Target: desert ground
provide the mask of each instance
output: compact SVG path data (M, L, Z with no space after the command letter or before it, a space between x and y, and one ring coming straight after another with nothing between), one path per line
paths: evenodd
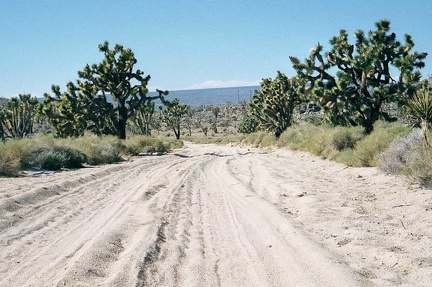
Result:
M387 175L375 168L352 168L317 158L305 153L282 150L263 150L238 146L201 145L186 143L184 147L164 156L144 156L119 164L85 168L75 171L0 179L0 286L289 286L432 286L432 192L407 183L401 178Z

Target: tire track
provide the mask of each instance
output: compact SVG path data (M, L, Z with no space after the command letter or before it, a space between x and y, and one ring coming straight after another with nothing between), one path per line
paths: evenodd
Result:
M283 165L272 170L271 165L283 163L283 159L271 158L257 150L247 151L241 148L187 144L181 151L168 156L139 158L133 162L102 168L89 175L83 172L57 175L51 183L38 183L26 194L15 193L9 198L0 198L0 224L5 227L0 234L0 286L213 286L368 286L365 282L357 279L335 255L323 249L294 227L279 205L279 195L284 188Z

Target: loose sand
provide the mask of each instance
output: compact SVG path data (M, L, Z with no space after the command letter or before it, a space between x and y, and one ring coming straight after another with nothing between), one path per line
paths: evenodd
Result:
M350 168L302 153L280 150L272 152L238 147L187 144L170 155L138 158L130 162L47 175L12 179L0 179L0 286L288 286L432 286L432 191L410 186L401 179L386 175L374 168Z

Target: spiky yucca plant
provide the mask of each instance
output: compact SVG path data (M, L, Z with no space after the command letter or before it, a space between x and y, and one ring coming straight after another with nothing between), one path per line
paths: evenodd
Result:
M418 123L422 130L425 143L430 148L430 143L428 135L429 130L432 119L432 97L429 85L425 81L425 83L420 89L416 91L413 97L407 101L407 107L409 116L416 122Z

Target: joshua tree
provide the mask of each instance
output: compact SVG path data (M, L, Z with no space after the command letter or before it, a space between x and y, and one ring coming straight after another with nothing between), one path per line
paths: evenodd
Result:
M55 126L57 136L78 136L83 134L86 129L98 134L107 134L116 135L122 139L126 139L126 127L128 119L132 117L136 124L143 124L147 134L148 130L147 125L153 113L154 105L152 101L167 94L167 91L159 91L157 96L147 97L147 85L151 76L144 76L143 71L133 69L137 61L131 49L124 49L122 45L117 45L110 51L108 41L103 44L99 46L99 51L104 53L104 59L100 64L86 65L83 70L78 72L79 78L74 85L71 81L67 85L67 92L61 93L58 86L52 86L53 96L45 93L45 100L39 110L41 114L46 115L48 120ZM110 97L115 103L109 102Z
M176 139L180 139L181 127L181 123L182 117L188 113L190 109L190 105L181 105L178 99L176 98L171 101L163 100L163 104L165 105L165 109L159 106L161 114L161 119L168 127L172 129L176 137Z
M303 63L294 57L289 57L299 77L304 80L307 89L316 103L323 108L328 120L334 124L360 126L364 127L366 133L370 133L373 129L374 122L381 118L385 120L395 120L390 115L382 110L382 105L387 102L399 102L403 100L403 93L413 95L415 83L419 81L421 76L415 69L424 67L424 60L428 53L411 52L414 45L410 35L405 35L405 43L403 44L396 39L396 33L390 33L390 23L387 19L376 22L376 31L370 31L367 38L362 30L355 32L356 43L350 45L347 30L341 30L338 36L333 37L330 41L332 49L323 55L323 47L319 44L310 51L310 55ZM391 73L397 70L400 76L396 77Z
M210 122L212 123L211 124L213 131L215 134L218 133L217 125L218 121L218 119L220 112L220 108L217 106L215 106L211 108L211 111L214 116L214 120Z
M126 126L129 116L134 113L134 110L146 105L148 101L158 98L158 96L152 97L147 97L147 85L150 79L150 75L144 76L143 72L139 70L134 70L134 66L137 62L133 52L129 49L124 49L122 45L117 44L111 51L107 40L103 45L99 45L99 51L105 54L102 62L98 64L86 65L83 70L78 72L80 78L77 82L84 94L96 95L100 94L106 98L109 94L116 103L114 109L118 115L115 124L119 138L126 139Z
M292 124L293 118L293 113L295 106L299 104L302 100L304 86L300 85L298 79L294 78L290 79L285 75L278 71L275 79L268 78L261 81L261 89L254 94L250 105L251 114L258 119L260 127L265 130L273 132L277 138Z
M19 97L14 97L8 100L6 107L0 110L0 131L2 139L9 138L23 138L27 136L33 132L33 127L38 101L36 97L33 97L29 94L21 94L17 96Z

